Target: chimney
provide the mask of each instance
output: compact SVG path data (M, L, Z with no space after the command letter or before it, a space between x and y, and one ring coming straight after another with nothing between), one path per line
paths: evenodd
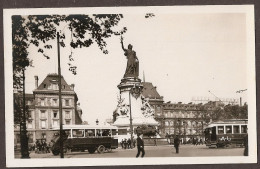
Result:
M39 88L38 87L38 79L39 81L38 76L34 76L35 80L35 89Z
M71 84L71 89L74 90L75 84Z

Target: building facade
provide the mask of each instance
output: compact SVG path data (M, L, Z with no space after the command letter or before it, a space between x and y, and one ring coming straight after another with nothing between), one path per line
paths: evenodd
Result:
M28 107L27 130L29 144L33 143L38 139L44 139L48 142L50 142L54 132L53 128L59 128L60 119L59 118L59 99L58 74L48 74L47 76L39 86L38 83L38 76L35 76L35 90L33 90L33 94L26 94L26 104ZM74 90L75 84L69 85L62 76L61 81L62 109L62 114L63 116L62 123L67 125L80 124L82 123L82 111L78 105L78 99L77 95ZM15 144L20 144L20 134L19 125L15 125Z
M144 90L143 88L142 95L146 98L148 98L150 104L153 108L155 112L155 118L159 123L158 130L161 137L166 137L179 134L183 140L186 141L190 138L194 138L195 137L199 138L203 138L204 129L210 120L205 118L204 114L208 114L210 111L214 111L217 105L214 101L209 103L203 104L203 111L201 108L202 104L192 104L194 103L183 104L182 102L174 103L169 102L165 103L162 96L158 92L155 86L148 82L143 82Z

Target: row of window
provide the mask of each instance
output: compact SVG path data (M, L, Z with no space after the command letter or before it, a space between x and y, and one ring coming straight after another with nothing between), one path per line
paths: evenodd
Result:
M47 120L40 120L40 129L46 129L47 127ZM52 127L58 127L59 125L59 120L57 119L53 119L52 122ZM28 120L27 123L27 129L33 129L33 120ZM65 123L66 125L70 125L71 124L71 120L69 119L65 119Z
M193 121L194 122L190 121L185 122L187 121L174 121L176 122L172 121L165 121L165 126L174 126L174 124L177 125L181 125L181 126L186 124L188 126L194 126L195 125L196 126L200 124L201 124L201 122Z
M247 133L247 125L241 125L241 129L239 125L234 125L233 128L230 124L230 126L218 126L218 134L223 134L225 133L224 129L225 127L226 133L227 134L233 134L231 133L235 134L242 133Z
M40 112L40 118L42 119L46 119L47 117L47 115L46 110L40 110L41 114ZM55 118L53 119L58 118L59 118L59 111L57 110L52 110L52 118ZM65 111L65 119L71 119L71 111Z
M52 83L48 85L47 84L43 84L43 88L45 89L58 90L59 90L59 86L58 83ZM64 85L62 85L62 89L65 89L67 87Z
M53 98L52 99L48 98L42 98L40 99L39 97L38 102L38 106L59 106L59 99ZM65 106L71 106L72 104L72 100L70 99L62 99L62 105Z

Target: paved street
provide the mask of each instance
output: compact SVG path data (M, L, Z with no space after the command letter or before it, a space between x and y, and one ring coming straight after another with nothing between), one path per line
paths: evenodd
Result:
M243 153L244 149L242 148L218 148L220 149L213 148L209 149L204 145L192 146L194 145L181 145L179 154L176 154L174 149L173 146L167 145L165 146L146 146L145 149L145 157L193 157L214 156L243 156ZM115 157L119 158L124 157L135 157L137 150L136 148L132 149L122 149L121 147L111 152L106 152L103 154L99 154L96 152L93 154L89 154L88 151L82 152L75 152L65 153L65 158L108 158ZM36 154L33 152L31 152L30 157L33 158L59 158L59 156L55 156L51 153L45 154ZM16 155L16 158L19 158L19 155Z

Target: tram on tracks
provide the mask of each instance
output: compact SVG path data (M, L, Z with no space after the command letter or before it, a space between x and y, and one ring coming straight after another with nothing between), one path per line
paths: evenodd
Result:
M206 146L210 147L211 148L215 147L216 148L232 146L244 146L244 140L246 136L247 138L247 126L248 120L246 119L236 119L234 120L225 120L221 121L211 122L205 130L204 132L205 134L205 140Z
M60 151L60 140L63 140L63 150L66 154L67 151L83 151L88 150L88 152L92 154L93 153L97 150L98 153L103 153L106 151L110 152L113 148L114 149L118 148L118 141L117 137L118 131L117 127L113 126L90 125L89 125L64 125L63 128L63 135L64 136L60 137L59 132L59 128L53 130L57 131L54 135L51 142L53 144L51 149L53 154L55 155L59 155Z

